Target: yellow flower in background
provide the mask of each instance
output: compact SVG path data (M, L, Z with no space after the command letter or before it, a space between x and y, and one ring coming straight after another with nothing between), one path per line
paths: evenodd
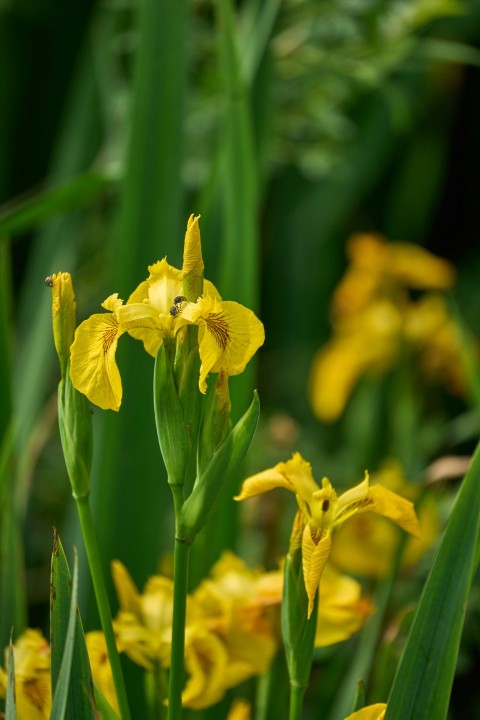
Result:
M391 297L395 300L405 297L404 292L406 288L421 290L446 290L455 283L455 271L450 263L434 255L420 246L403 242L390 243L380 235L371 233L360 233L352 235L347 244L346 252L350 264L344 276L335 290L332 305L335 318L356 315L377 298Z
M385 715L387 707L386 703L378 703L363 708L349 715L345 720L384 720Z
M442 298L429 292L415 301L410 298L409 289L430 291L449 289L455 280L455 271L448 262L415 245L406 243L388 243L381 236L366 234L352 236L347 247L350 265L335 291L332 299L333 321L333 337L315 355L312 363L309 392L314 413L321 420L331 423L340 417L357 382L365 374L383 375L399 362L407 350L418 362L421 369L427 377L445 383L450 390L461 394L464 390L464 381L460 358L461 349L459 336Z
M103 633L99 631L94 631L86 633L85 638L93 680L116 713L119 714L119 708L116 695L105 639Z
M323 478L321 487L314 481L310 464L303 459L299 453L295 453L291 460L247 478L243 483L240 495L234 498L240 501L281 486L296 494L299 509L294 527L302 549L302 559L303 573L308 599L308 618L313 611L314 599L324 569L330 554L333 531L354 515L370 512L389 518L406 531L415 536L419 535L418 521L412 503L387 489L379 485L370 486L367 472L363 482L338 497L328 478Z
M309 393L315 415L325 421L334 421L341 415L352 392L359 379L368 371L381 375L392 366L398 355L401 345L402 318L401 314L394 304L387 300L379 300L365 309L359 317L346 319L339 323L335 336L315 354L311 369Z
M339 528L332 548L331 561L344 572L366 577L379 578L388 573L400 539L397 529L384 518L370 514L355 516L350 522ZM440 521L435 499L430 495L423 497L417 511L421 538L409 537L406 541L402 557L402 567L412 567L434 543L440 532ZM420 490L418 486L407 482L400 464L394 460L387 460L372 477L373 481L413 501L417 501Z
M187 600L187 611L185 645L185 664L188 676L182 696L182 705L195 709L208 707L221 700L228 689L250 677L265 672L269 666L277 646L277 639L269 613L265 587L261 582L266 575L249 568L238 558L227 552L212 569L210 578L204 581ZM113 562L113 575L121 609L114 622L118 648L146 670L152 670L155 663L169 669L173 606L173 585L170 579L158 575L149 579L143 593L139 593L127 571L121 563Z
M263 674L269 667L277 646L277 641L271 619L266 611L265 590L262 580L272 574L249 568L240 558L229 552L224 552L212 569L209 578L203 581L195 591L192 597L201 613L201 620L205 627L222 639L228 654L228 663L224 669L226 686L232 687L255 675Z
M71 350L70 374L73 386L101 408L119 410L122 397L121 377L115 360L118 339L126 332L143 343L146 351L155 358L165 338L174 338L179 330L190 323L200 327L199 350L202 363L200 371L199 387L202 393L206 393L206 378L210 372L224 372L228 375L235 375L243 371L247 363L264 341L263 325L250 310L237 303L229 301L223 302L215 287L208 281L203 282L203 296L195 298L196 302L189 302L183 294L184 278L190 289L198 287L203 270L198 219L192 216L187 227L185 248L184 271L179 270L168 264L166 258L148 267L149 275L130 296L126 304L113 293L102 305L109 312L92 315L77 328Z
M16 711L18 720L46 720L50 717L51 705L50 646L39 631L27 629L19 638L13 647L15 667L15 677ZM0 696L5 697L7 682L7 673L0 668Z
M373 611L373 605L370 599L363 597L361 585L354 579L338 572L331 564L327 564L321 579L319 590L320 597L315 642L315 647L325 647L346 640L361 629L367 619Z

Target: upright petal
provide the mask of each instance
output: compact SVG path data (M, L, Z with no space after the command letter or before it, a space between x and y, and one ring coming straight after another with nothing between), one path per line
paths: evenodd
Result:
M121 403L122 395L122 388L120 374L115 361L115 354L119 337L123 332L117 318L117 312L123 301L118 298L118 294L113 294L102 304L111 313L95 314L79 325L75 333L75 338L71 348L70 369L70 377L75 388L87 396L89 400L103 409L112 409L118 411Z
M302 562L304 581L308 599L308 618L310 618L313 610L315 597L325 566L329 556L331 544L331 533L327 530L320 530L311 525L307 524L304 530L302 540Z

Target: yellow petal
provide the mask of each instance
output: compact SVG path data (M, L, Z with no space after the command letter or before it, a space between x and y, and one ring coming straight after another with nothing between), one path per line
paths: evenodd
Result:
M87 632L85 637L92 675L95 683L116 713L119 713L119 709L109 660L104 636L102 632L98 631Z
M212 633L187 627L185 645L185 664L189 677L182 695L182 706L197 709L203 709L217 703L223 696L227 689L225 682L225 669L228 665L228 656L227 651L222 641Z
M389 245L388 270L389 275L406 286L418 289L447 289L452 286L455 280L455 271L452 265L444 259L435 256L424 248L413 244L397 242Z
M27 629L19 638L13 646L15 667L15 685L17 718L32 720L49 720L51 707L50 654L49 644L38 631Z
M413 503L397 494L380 485L368 486L368 473L365 473L365 480L361 483L340 496L335 517L334 526L340 525L353 515L360 513L372 512L390 519L403 529L416 537L420 537L420 532L418 522Z
M360 584L352 578L338 572L331 565L327 565L321 580L319 592L320 596L315 642L315 647L322 647L344 641L360 629L373 609L372 603L367 599L362 597L362 589Z
M383 720L385 716L387 705L383 703L378 703L376 704L367 706L355 712L348 716L345 720Z
M136 586L126 568L119 560L113 560L111 564L112 576L119 601L120 609L138 615L140 610L140 595Z
M127 331L133 337L143 342L145 350L153 357L156 357L164 337L172 334L174 318L170 315L166 315L160 316L158 312L151 304L146 302L142 303L131 303L124 306L118 311L118 319L123 329Z
M243 482L240 494L233 499L238 501L242 501L246 499L271 490L275 488L282 487L291 491L295 492L293 485L283 473L277 469L285 464L281 462L273 468L261 472L251 476Z
M74 341L71 348L70 375L74 387L87 396L89 400L103 409L112 409L118 411L121 403L122 395L122 388L120 374L115 361L115 354L119 337L123 332L116 315L122 302L115 293L102 304L113 312L106 314L94 314L77 328Z
M227 717L227 720L251 720L251 709L250 704L246 701L242 699L235 699L233 702Z
M200 297L196 303L188 305L182 312L183 319L200 326L199 339L200 345L199 349L201 362L199 386L202 393L206 392L206 378L210 372L219 372L223 370L229 375L235 375L243 372L247 363L264 341L264 330L263 325L250 310L239 304L231 301L221 302L210 296Z
M420 539L421 535L418 520L413 503L397 494L379 485L373 485L369 491L369 497L374 503L374 507L373 512L388 518L394 522L407 532Z
M302 541L302 562L304 581L308 599L308 619L311 616L314 605L315 595L330 552L331 542L331 532L318 529L306 524L303 534Z

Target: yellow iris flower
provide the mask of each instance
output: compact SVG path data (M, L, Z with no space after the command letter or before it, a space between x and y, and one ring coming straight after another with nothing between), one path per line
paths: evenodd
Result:
M50 648L48 643L38 631L28 628L19 638L14 645L16 712L18 720L49 720L52 700L51 695L50 660ZM7 683L7 673L0 668L0 696L5 696Z
M415 536L419 535L418 521L412 503L380 485L369 486L368 472L362 482L338 497L328 478L323 478L321 487L314 481L310 464L303 459L299 453L295 453L291 460L247 478L242 485L241 494L234 499L243 500L281 486L296 494L299 509L294 525L294 542L297 538L302 550L302 563L304 580L308 599L308 618L313 610L315 596L330 553L333 531L351 517L361 513L372 512L390 519L406 531Z
M155 358L165 338L174 338L180 329L191 324L199 326L199 350L201 361L199 388L202 393L206 392L206 380L209 373L223 371L230 376L241 373L250 359L264 341L264 327L252 311L235 302L222 300L214 285L206 280L204 284L203 295L194 302L185 301L183 293L184 279L193 272L200 273L204 265L199 266L194 250L196 246L200 247L200 235L198 229L198 218L191 217L187 231L188 262L183 271L168 264L166 258L148 267L149 277L139 285L124 304L117 294L110 295L102 304L107 312L92 315L77 328L71 350L70 377L75 388L86 395L93 403L104 409L119 410L122 397L121 378L115 359L118 340L126 332L143 343L146 351ZM176 297L182 299L175 304Z
M442 297L431 292L450 288L455 280L455 272L450 263L413 244L405 243L389 243L381 236L359 233L351 238L347 247L350 265L337 287L332 298L333 336L314 356L310 380L310 396L314 413L321 420L331 423L340 417L357 382L364 374L383 375L402 359L405 349L411 350L422 370L428 377L446 384L448 388L459 394L464 393L465 381L460 360L461 340ZM410 289L429 291L417 300L411 300Z

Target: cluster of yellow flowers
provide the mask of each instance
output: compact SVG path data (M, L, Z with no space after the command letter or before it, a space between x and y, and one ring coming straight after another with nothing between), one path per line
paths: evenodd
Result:
M433 255L423 248L407 243L388 244L382 236L370 234L356 234L350 240L346 249L350 264L334 294L332 304L333 338L316 353L311 370L310 394L313 411L319 419L329 422L334 421L341 415L352 391L360 377L367 373L384 374L406 354L413 354L421 369L427 377L440 382L456 393L463 393L465 384L460 361L460 339L458 331L449 313L444 297L437 292L446 290L454 284L455 271L448 262ZM427 291L417 299L412 298L410 291Z
M279 610L282 596L283 574L281 570L269 572L249 568L241 559L227 551L213 567L209 578L203 581L187 599L187 615L185 661L188 679L183 692L182 705L197 709L210 707L221 699L228 689L253 676L263 674L268 668L279 645L280 635ZM173 582L168 578L160 575L149 578L142 594L138 591L125 567L116 560L113 564L113 575L120 606L114 625L119 649L147 671L158 673L169 669L173 602ZM322 599L317 620L316 646L326 646L345 640L361 628L373 609L371 601L362 595L360 583L328 566L322 578ZM16 672L17 716L20 720L48 720L51 708L50 673L50 650L47 642L37 630L27 630L14 645ZM114 709L118 709L104 637L100 631L88 632L86 638L92 672L95 682ZM0 696L6 692L6 673L0 669ZM249 717L243 705L231 710L234 718L238 714Z

